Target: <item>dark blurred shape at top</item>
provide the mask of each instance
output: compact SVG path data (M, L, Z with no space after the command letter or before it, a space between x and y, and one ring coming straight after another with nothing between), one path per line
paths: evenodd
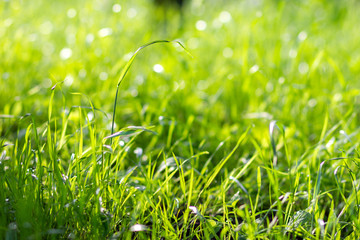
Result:
M162 35L165 35L165 37L173 37L177 35L181 35L185 23L184 12L186 7L190 0L152 0L153 4L156 9L155 14L156 24L161 30Z
M178 8L181 12L181 10L186 2L188 1L184 0L153 0L156 5L166 7L171 7Z

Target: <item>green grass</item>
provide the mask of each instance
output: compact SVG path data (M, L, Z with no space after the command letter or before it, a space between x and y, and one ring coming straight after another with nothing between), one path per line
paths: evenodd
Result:
M173 9L165 24L162 10L153 6L151 0L122 1L117 6L115 1L0 1L0 239L279 239L360 239L360 196L359 192L360 54L357 47L360 40L358 2L354 0L342 1L194 1L185 9L182 24L178 13ZM153 44L135 53L140 46L163 39L167 40Z

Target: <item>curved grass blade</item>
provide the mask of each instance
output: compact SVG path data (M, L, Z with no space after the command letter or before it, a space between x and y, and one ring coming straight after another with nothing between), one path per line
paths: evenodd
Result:
M157 135L157 133L144 127L140 126L129 126L118 132L112 134L104 138L104 140L107 139L111 139L115 137L124 136L128 137L133 136L139 134L143 132L149 132L155 135Z
M138 48L134 53L130 59L125 66L120 75L117 85L115 98L114 103L113 116L112 123L111 134L114 134L114 126L115 118L116 108L118 93L119 88L121 83L124 79L130 68L135 58L140 51L145 48L152 45L160 43L176 43L180 45L185 51L187 53L191 56L192 56L190 53L184 46L181 42L174 40L175 41L165 40L158 40L146 44Z
M276 126L277 128L276 120L272 121L271 120L269 127L269 131L270 137L273 153L273 166L276 166L277 164L277 157L278 159L277 154L276 145L274 135L274 130Z

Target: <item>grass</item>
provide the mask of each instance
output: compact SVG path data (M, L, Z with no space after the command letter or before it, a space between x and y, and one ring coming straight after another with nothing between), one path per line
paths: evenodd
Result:
M173 8L173 16L165 24L151 13L163 12L148 1L55 1L0 1L0 238L5 239L318 239L358 239L360 234L359 185L359 82L360 64L357 1L268 1L264 2L242 1L193 1L183 14L184 21L178 31L180 17ZM158 39L176 39L192 54L193 58L177 43L159 43ZM131 52L147 43L152 44L138 52Z

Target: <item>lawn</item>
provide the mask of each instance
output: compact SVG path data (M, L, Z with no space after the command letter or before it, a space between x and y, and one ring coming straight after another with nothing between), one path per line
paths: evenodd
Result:
M174 5L160 6L149 0L114 1L84 0L44 1L0 0L0 239L350 239L360 239L359 179L360 173L360 59L359 2L355 0L254 1L250 0L191 0L180 9Z

